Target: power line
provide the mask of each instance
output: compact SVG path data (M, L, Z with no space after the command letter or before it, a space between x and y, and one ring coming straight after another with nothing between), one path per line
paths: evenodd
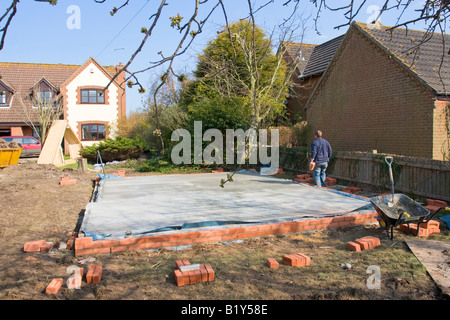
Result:
M151 0L147 0L147 1L131 19L116 35L101 51L96 57L96 60L112 43L122 32L134 19L147 5L150 1Z

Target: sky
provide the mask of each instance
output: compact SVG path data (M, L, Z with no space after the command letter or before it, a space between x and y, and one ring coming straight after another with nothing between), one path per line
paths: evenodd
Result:
M7 32L4 49L0 51L0 62L56 63L81 65L91 56L102 65L115 65L128 62L142 41L143 35L140 31L143 26L149 28L152 21L148 19L156 12L159 0L132 0L115 15L111 16L110 12L114 6L120 6L126 0L106 0L102 3L97 3L93 0L58 0L57 6L52 6L45 2L38 2L31 0L21 0L18 5L18 9ZM131 71L141 70L160 58L158 51L168 56L179 42L180 32L170 26L170 17L179 14L187 19L192 14L193 0L169 0L154 32L141 51L129 67ZM307 0L300 0L297 18L305 23L306 31L302 39L303 43L321 44L345 33L348 27L337 28L335 27L347 22L342 11L338 12L327 10L321 14L315 31L316 8ZM188 74L195 69L197 56L204 49L208 42L217 36L217 32L226 24L221 10L216 10L209 18L202 32L184 55L177 58L174 67L175 71ZM269 34L292 13L295 4L293 0L286 6L281 5L288 0L275 0L256 13L256 23ZM247 0L223 0L230 23L248 15ZM138 93L137 86L127 90L127 113L139 111L147 95ZM369 0L359 13L357 21L368 22L375 17L377 11L385 0L374 1ZM161 70L153 69L139 74L140 83L148 90L154 80L159 77ZM393 12L380 18L383 25L394 25L399 12ZM2 0L0 6L0 14L4 13L11 0ZM252 0L253 8L258 8L269 0ZM326 3L341 5L348 2L333 0ZM419 8L423 1L414 1L412 9ZM423 25L416 25L411 28L422 30ZM202 10L199 14L204 17L207 10ZM405 14L404 19L411 17ZM216 3L211 0L207 3Z

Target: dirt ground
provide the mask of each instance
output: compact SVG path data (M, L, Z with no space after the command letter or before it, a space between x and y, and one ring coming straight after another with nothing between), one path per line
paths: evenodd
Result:
M28 253L22 252L25 242L43 239L54 244L67 241L79 225L86 205L91 199L96 172L87 173L70 169L62 170L49 165L26 163L0 169L1 206L0 213L0 300L219 300L404 300L447 300L403 240L405 236L397 231L392 242L377 225L362 225L303 233L264 237L226 244L203 244L180 250L168 249L75 257L72 251L53 248L50 252ZM87 284L84 279L80 289L68 289L65 283L56 295L47 295L44 290L53 278L69 278L68 269L71 265L83 266L85 271L91 263L103 265L103 275L100 284ZM177 287L173 274L176 259L187 259L192 263L210 263L217 277L214 282ZM266 259L272 257L280 262L283 254L302 252L311 257L311 266L303 268L290 267L280 264L280 269L268 269ZM382 245L372 250L360 252L353 252L346 249L346 242L367 235L381 236ZM380 267L381 285L379 289L368 288L367 282L371 275L368 271L370 266ZM77 179L77 184L64 186L58 184L63 176ZM448 239L448 231L445 226L441 226L441 234L429 237L435 239ZM139 175L126 168L126 176ZM342 268L345 263L350 263L351 269Z

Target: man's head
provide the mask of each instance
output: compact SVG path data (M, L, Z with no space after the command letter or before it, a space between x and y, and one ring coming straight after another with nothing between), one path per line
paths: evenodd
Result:
M322 136L322 132L320 130L316 130L318 131L315 131L314 136L315 134L315 138L321 138Z

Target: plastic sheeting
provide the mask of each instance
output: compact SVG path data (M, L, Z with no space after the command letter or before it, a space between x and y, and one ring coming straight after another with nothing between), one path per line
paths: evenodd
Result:
M234 182L226 183L224 189L219 186L221 178L226 178L226 173L178 175L160 175L140 177L129 177L121 179L101 179L95 200L87 205L81 229L85 234L111 238L120 238L129 235L148 234L167 231L253 223L269 223L310 218L319 218L352 213L356 210L374 210L369 200L357 196L298 183L288 180L246 172L239 172L233 178Z

